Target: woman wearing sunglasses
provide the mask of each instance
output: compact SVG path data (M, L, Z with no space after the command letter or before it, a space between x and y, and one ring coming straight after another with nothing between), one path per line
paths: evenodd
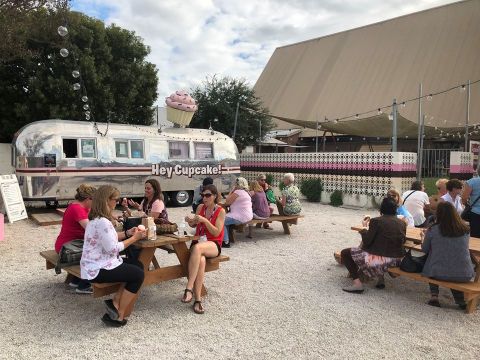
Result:
M185 303L190 303L195 296L193 307L194 312L198 314L203 314L204 310L201 299L201 292L204 280L206 261L207 258L213 258L220 255L224 232L225 210L220 206L216 204L218 191L214 185L205 185L201 194L203 203L198 206L195 216L187 216L185 219L191 227L196 227L196 235L201 238L197 241L193 241L190 250L190 255L188 267L188 282L182 300Z

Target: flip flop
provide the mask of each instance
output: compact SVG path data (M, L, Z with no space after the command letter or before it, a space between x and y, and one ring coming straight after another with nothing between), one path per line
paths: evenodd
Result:
M186 288L184 291L184 293L183 297L181 301L184 303L189 303L191 302L193 298L193 291L190 289ZM192 296L188 301L186 301L187 295L187 293L190 293Z
M193 305L193 309L196 314L204 314L205 311L202 305L202 303L201 301L196 300ZM199 305L197 309L196 304L198 304Z
M117 320L112 320L108 314L107 312L101 319L104 324L110 327L121 327L126 325L127 324L127 320L125 319L121 321Z
M119 315L117 310L113 303L113 300L111 299L107 300L104 300L104 303L106 307L107 312L109 316L112 320L118 320Z

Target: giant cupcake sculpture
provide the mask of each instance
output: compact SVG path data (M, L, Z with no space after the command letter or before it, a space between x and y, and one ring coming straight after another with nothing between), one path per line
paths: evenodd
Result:
M186 92L182 90L177 91L166 98L167 110L167 120L176 124L183 126L187 126L191 121L194 113L198 107L195 100Z

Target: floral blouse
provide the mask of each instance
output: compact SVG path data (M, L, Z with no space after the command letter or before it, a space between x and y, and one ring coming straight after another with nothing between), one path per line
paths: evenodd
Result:
M118 236L111 222L106 218L96 218L88 222L85 230L83 251L80 263L81 273L81 278L89 280L95 279L101 269L111 270L117 267L123 263L122 258L118 254L124 250L124 243L118 241Z
M286 202L283 210L286 216L287 215L296 215L300 213L301 211L301 205L299 200L300 192L297 186L291 184L287 186L282 190L282 195L286 197Z

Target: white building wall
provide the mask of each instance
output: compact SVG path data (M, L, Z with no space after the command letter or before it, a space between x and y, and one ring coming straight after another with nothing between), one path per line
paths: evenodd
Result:
M9 143L0 143L0 175L11 174L13 174L13 168L11 165L11 144Z

